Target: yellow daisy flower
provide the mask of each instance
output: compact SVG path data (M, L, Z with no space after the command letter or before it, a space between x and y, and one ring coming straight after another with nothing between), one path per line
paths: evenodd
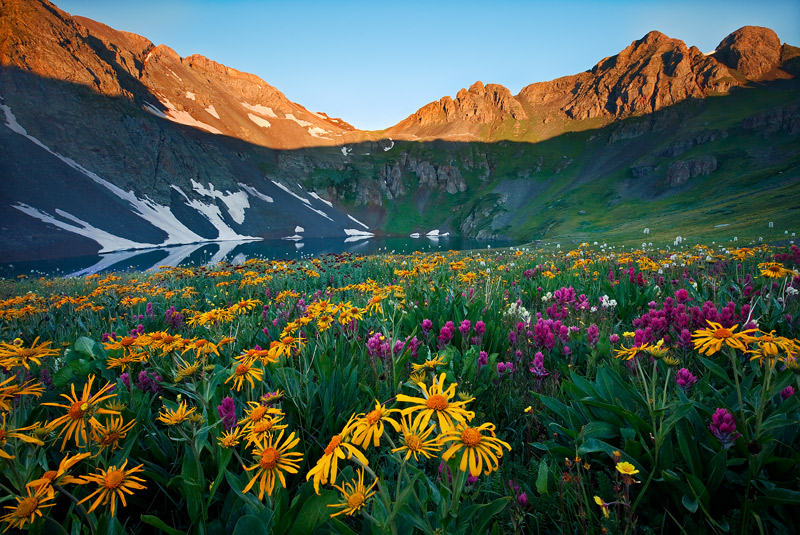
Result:
M182 401L175 411L163 406L157 419L157 420L167 425L171 426L179 424L187 420L190 415L195 411L195 406L187 410L187 406L186 401Z
M56 505L53 503L43 503L53 498L46 495L46 491L41 489L36 489L32 495L30 486L27 490L27 497L22 497L16 496L17 504L12 506L3 506L11 511L0 517L0 521L4 522L8 524L3 531L14 528L22 529L26 523L33 523L37 516L42 517L42 509Z
M328 507L342 508L342 510L331 514L331 518L343 514L351 516L361 509L369 498L375 494L374 488L377 483L376 479L367 489L364 484L364 470L362 468L358 470L358 481L345 482L342 486L334 485L343 495L343 503L329 504Z
M454 421L465 423L474 417L474 412L465 410L464 405L475 398L464 401L451 401L455 395L457 383L453 383L445 390L444 386L445 374L441 373L438 379L434 378L433 383L429 389L424 383L417 383L423 392L424 398L414 397L401 394L397 395L396 400L415 404L402 410L403 415L419 411L413 425L424 428L435 413L442 432L447 432L454 428Z
M100 487L82 500L78 504L85 502L97 496L87 512L91 512L101 505L105 505L110 502L110 515L115 516L117 498L119 498L123 506L126 506L125 494L132 495L134 490L147 489L143 484L144 480L133 475L142 472L143 464L125 471L128 459L118 468L112 465L107 471L100 468L98 473L81 476L85 483L95 483Z
M453 442L443 454L442 459L447 462L457 451L464 449L459 468L462 472L466 472L468 467L470 474L474 477L479 476L482 470L485 476L499 468L499 459L503 456L502 447L512 450L509 444L495 437L495 425L490 423L485 423L477 427L470 427L462 423L455 428L439 437L440 443ZM488 435L481 434L487 432Z
M247 493L259 480L259 500L263 500L265 493L271 496L274 489L276 477L280 480L282 487L286 487L284 472L296 475L299 469L299 464L302 460L303 454L291 451L299 442L299 438L295 438L295 432L291 433L281 445L284 433L282 430L276 438L270 436L263 448L254 450L253 454L258 460L257 464L245 468L246 471L259 470L242 491Z
M52 406L67 409L67 413L49 423L47 427L51 429L59 426L63 426L57 437L64 435L60 451L63 451L67 441L74 436L75 444L79 447L88 440L87 429L99 425L99 421L94 416L100 414L119 415L117 411L99 407L100 402L116 396L116 394L107 394L108 390L114 387L109 381L95 394L91 396L91 389L95 376L90 375L80 398L76 395L74 383L71 387L71 395L61 394L68 401L69 405L54 403L41 403L45 406Z
M375 399L375 408L370 412L365 415L360 413L352 428L352 443L357 446L366 448L371 441L374 447L380 447L380 439L384 431L384 422L389 423L398 433L401 428L400 424L389 416L392 412L401 412L397 409L387 409Z
M406 451L405 459L408 460L412 454L417 462L419 459L419 454L427 458L432 458L432 453L440 451L441 447L437 438L428 440L428 438L434 430L434 426L427 426L421 430L418 425L412 424L411 415L403 415L401 419L403 437L404 445L392 450L392 453Z
M714 354L720 351L723 344L742 351L746 350L745 343L749 343L752 338L749 333L755 333L758 329L749 329L736 333L734 332L738 325L735 325L730 328L723 328L721 324L707 320L711 328L697 330L691 335L694 340L694 348L702 354L709 356Z

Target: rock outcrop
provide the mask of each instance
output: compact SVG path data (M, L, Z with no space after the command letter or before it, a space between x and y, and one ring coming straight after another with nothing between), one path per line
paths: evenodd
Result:
M510 122L517 123L516 127L502 129L503 135L513 138L515 134L557 121L581 120L600 120L602 124L627 117L653 113L688 99L701 99L708 96L728 93L732 88L756 81L789 77L796 68L796 49L782 44L774 31L765 28L747 26L727 36L712 54L706 55L698 49L654 30L616 55L600 61L589 71L547 82L534 83L525 87L515 97L503 86L478 82L469 88L460 90L455 99L446 97L425 106L386 132L396 137L408 139L429 138L455 138L466 135L479 136L483 133L475 125L488 126L489 138L495 129Z

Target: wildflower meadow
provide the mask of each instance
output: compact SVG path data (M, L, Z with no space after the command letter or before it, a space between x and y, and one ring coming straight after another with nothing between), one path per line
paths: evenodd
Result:
M797 533L800 529L800 364L799 247L759 246L731 249L717 245L638 249L583 244L574 250L520 248L429 254L361 256L342 254L297 261L254 260L211 267L166 267L154 272L0 280L0 527L7 533L89 534L124 533L266 534L699 533Z

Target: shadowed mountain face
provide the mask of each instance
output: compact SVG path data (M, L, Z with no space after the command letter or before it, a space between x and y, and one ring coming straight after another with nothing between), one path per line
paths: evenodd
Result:
M722 200L726 216L757 213L780 208L766 199L771 194L797 200L798 49L785 44L768 28L744 27L725 38L711 55L654 31L587 72L525 87L517 96L501 85L478 83L424 107L386 132L361 132L340 119L305 109L259 78L196 55L182 58L165 46L82 17L72 17L44 0L0 0L0 231L0 254L8 261L196 242L256 238L351 236L367 232L405 234L438 230L469 236L532 239L547 235L609 232L623 224L639 228L644 218L661 213L666 226L675 212L694 210L710 224Z

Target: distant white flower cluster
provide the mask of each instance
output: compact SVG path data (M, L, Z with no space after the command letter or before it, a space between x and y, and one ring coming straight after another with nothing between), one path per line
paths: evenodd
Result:
M603 308L608 309L613 308L617 306L617 301L613 299L610 299L608 295L603 295L600 299L600 303Z
M519 319L525 323L529 322L531 317L530 313L522 306L515 302L510 304L509 308L504 312L504 318L515 320Z

